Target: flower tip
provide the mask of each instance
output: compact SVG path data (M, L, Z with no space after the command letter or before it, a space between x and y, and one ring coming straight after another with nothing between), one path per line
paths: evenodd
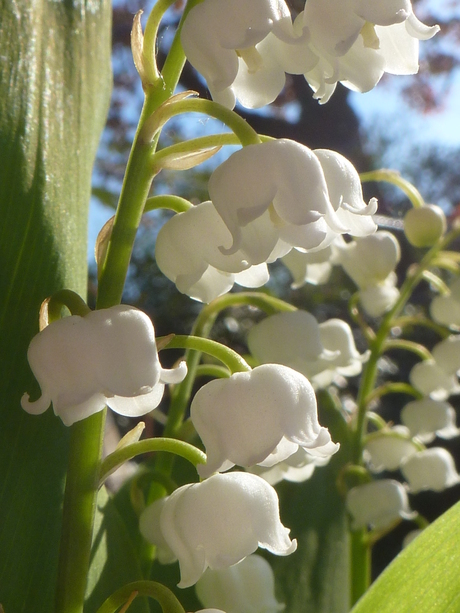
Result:
M21 398L21 406L26 412L30 414L37 415L44 413L49 407L51 403L51 399L43 395L35 401L30 402L30 396L26 391Z
M293 539L291 542L291 544L287 551L286 551L284 555L289 555L293 553L297 550L297 539Z
M185 361L183 359L176 368L170 369L161 369L160 381L161 383L170 384L176 384L182 382L185 378L187 374L187 366Z

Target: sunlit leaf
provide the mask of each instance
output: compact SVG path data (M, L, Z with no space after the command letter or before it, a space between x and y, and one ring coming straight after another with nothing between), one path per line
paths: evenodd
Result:
M110 3L106 0L86 0L17 2L6 0L0 5L0 364L0 601L7 613L19 612L48 613L53 610L63 485L67 461L68 431L50 410L41 417L28 416L20 407L20 396L26 391L36 398L40 392L27 364L26 354L29 341L38 331L38 312L43 299L65 286L85 297L87 284L86 259L87 222L92 164L106 113L110 83Z
M443 515L413 541L387 568L353 609L352 613L456 613L460 610L460 502Z

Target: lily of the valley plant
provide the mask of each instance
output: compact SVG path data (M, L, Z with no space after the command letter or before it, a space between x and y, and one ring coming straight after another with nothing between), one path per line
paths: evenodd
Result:
M442 209L428 204L394 172L384 178L408 189L413 208L405 218L407 241L419 248L420 260L408 271L397 271L403 237L377 228L377 198L364 199L360 176L350 161L337 152L258 134L233 110L236 104L255 109L273 102L284 87L286 74L304 75L318 103L327 104L338 83L361 93L374 88L384 74L409 75L417 73L419 42L433 37L439 28L419 22L409 0L307 0L303 11L293 16L285 0L188 0L164 66L159 69L155 54L159 25L173 0L157 0L143 30L140 14L136 15L132 33L133 56L146 97L115 216L102 230L97 242L98 290L96 311L67 287L43 299L37 334L30 342L27 360L39 386L23 391L21 405L31 422L56 415L71 432L72 440L64 500L55 613L150 611L145 595L158 600L165 613L204 609L238 613L317 613L305 596L317 576L323 594L334 593L341 606L326 611L349 611L370 587L370 553L376 541L402 521L418 529L427 527L412 494L424 490L440 491L460 482L453 458L441 443L460 434L449 397L459 392L460 352L460 257L450 247L460 230L448 227ZM158 269L183 293L204 304L190 335L157 338L149 315L120 303L136 232L144 211L160 207L174 211L155 240ZM104 570L94 553L101 543L93 528L108 476L127 461L147 453L114 501L126 534L125 544L137 565L136 579L101 589ZM326 284L334 268L341 268L354 287L348 317L323 320L264 291L273 262L280 261L291 271L294 286ZM155 196L155 176L165 168L181 172L210 159L224 145L232 145L232 153L210 173L207 199L200 204L170 195ZM194 112L218 118L231 133L213 134L161 148L158 137L171 118ZM142 425L137 424L102 461L100 443L107 408L130 419L148 415L162 425L161 436L141 438ZM244 356L212 339L216 317L234 307L257 314L246 335ZM310 518L317 507L326 524L333 508L341 526L341 554L323 556L313 549L332 545ZM176 89L186 60L202 75L212 100ZM413 363L407 381L402 374L387 380L382 364L388 351L409 352ZM379 414L380 398L395 393L408 396L396 425ZM414 290L428 278L433 298L430 309L407 309ZM437 339L428 348L407 337L417 324L430 328ZM346 585L326 584L336 575L324 571L325 560L346 569ZM172 368L164 368L168 348L183 351ZM109 551L109 556L123 555L123 547ZM371 172L365 178L373 182L382 176Z

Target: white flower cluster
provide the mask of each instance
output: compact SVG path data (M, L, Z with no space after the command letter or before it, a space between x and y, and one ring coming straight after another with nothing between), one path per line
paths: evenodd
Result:
M207 463L197 469L204 482L182 486L165 499L158 500L147 508L141 516L141 533L159 548L159 560L166 563L178 559L181 570L180 588L193 585L203 574L207 568L217 571L227 569L255 551L259 546L279 555L287 555L295 550L296 542L289 539L287 530L280 522L276 492L270 484L274 480L262 478L251 472L231 472L223 474L235 465L251 470L256 465L267 468L275 467L300 453L310 458L302 463L324 464L340 447L332 442L329 431L318 423L316 400L313 387L303 375L289 367L278 364L264 364L248 372L235 373L230 378L214 380L206 384L196 393L191 406L191 419L206 449ZM298 457L293 463L301 463Z
M285 85L285 74L303 74L320 103L328 102L338 82L355 91L366 92L373 88L385 73L400 75L415 74L418 70L419 40L429 39L439 30L438 26L429 27L423 24L414 16L410 0L379 0L371 2L364 0L307 0L304 9L293 22L286 0L205 0L190 11L182 28L181 41L187 57L191 63L205 78L213 99L232 109L237 100L246 108L258 108L275 100Z
M293 248L307 253L324 251L345 233L358 237L365 237L375 232L377 227L371 216L376 212L377 202L372 198L368 205L364 202L358 173L350 162L338 153L327 150L313 150L292 140L280 139L247 146L233 154L213 172L208 183L211 200L192 207L188 211L176 215L163 226L157 237L155 255L160 270L175 283L179 290L198 300L207 302L229 291L235 282L247 287L259 287L268 280L267 264L289 253Z

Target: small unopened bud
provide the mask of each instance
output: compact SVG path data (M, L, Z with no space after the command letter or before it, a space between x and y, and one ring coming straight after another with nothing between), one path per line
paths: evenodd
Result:
M404 231L410 244L416 247L431 247L442 237L446 230L447 225L445 215L443 211L438 205L428 204L421 207L413 208L408 211L404 218Z

